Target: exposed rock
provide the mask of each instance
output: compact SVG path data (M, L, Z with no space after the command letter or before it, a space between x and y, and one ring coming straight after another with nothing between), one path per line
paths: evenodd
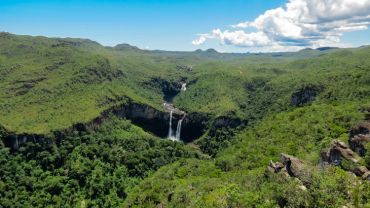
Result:
M270 163L268 167L268 170L273 173L277 173L279 172L285 167L284 164L280 163L281 162L276 162L270 161Z
M191 142L202 136L206 131L209 127L209 120L211 119L211 115L210 114L200 113L195 112L193 113L188 113L182 123L181 140L185 142Z
M362 175L362 179L365 180L369 180L370 182L370 171L366 172L366 173Z
M355 176L358 176L365 180L370 180L370 171L365 166L361 166L360 167L359 162L361 158L344 143L340 141L336 140L334 140L331 145L331 146L328 150L321 153L322 161L325 163L334 165L339 166L343 169L347 171ZM347 160L353 163L350 165L343 165L343 160Z
M167 103L163 103L164 110L167 112L171 112L172 111L173 113L182 116L180 115L184 115L186 114L185 112L178 109L173 106L173 104Z
M303 168L303 164L298 158L282 153L280 159L281 157L281 162L284 164L287 171L290 176L294 177L298 177L302 175Z
M354 174L358 176L362 176L368 172L370 171L364 166L358 166L360 167L356 167L353 172Z
M54 142L58 145L66 136L70 135L81 134L84 132L97 129L102 123L112 115L127 119L132 121L132 123L157 136L164 138L168 137L169 120L170 114L166 111L162 111L147 105L134 102L130 100L123 104L115 106L105 111L98 117L87 123L78 123L69 128L61 130L57 130L53 132L54 139L46 135L26 134L4 133L0 132L3 141L6 146L14 150L18 150L21 144L28 142L42 142L48 145ZM182 125L182 129L181 140L185 142L190 142L198 138L204 134L208 126L208 120L211 118L209 114L191 113L185 116L185 112L176 109L173 113L172 125L175 126L179 120L184 118Z
M307 186L311 185L310 184L310 182L306 179L308 179L307 175L310 174L306 170L304 163L302 161L295 157L282 153L280 158L281 160L281 164L280 162L276 162L270 161L270 163L268 167L267 166L267 171L271 173L281 173L285 175L287 177L294 177L300 185L299 184L298 188L304 191L307 190Z
M50 138L43 135L31 134L21 134L9 133L8 135L2 138L2 140L5 146L10 148L13 150L18 150L22 144L27 143L25 142L41 143L46 146L50 146L53 144L53 140Z
M322 89L320 88L322 87L314 86L307 86L301 89L300 89L292 94L291 100L291 104L294 106L302 106L315 100L316 97Z
M329 164L340 165L343 158L344 159L354 162L352 163L358 163L359 159L360 159L358 155L354 152L344 143L340 141L336 140L335 139L332 143L330 148L326 151L321 154L322 159L324 162L328 162Z
M127 104L122 106L118 106L106 112L105 114L109 115L110 112L117 116L131 120L135 124L147 131L149 131L160 137L164 138L167 136L168 132L170 116L168 112L161 111L149 106L144 104L140 104L132 102L130 102ZM173 112L173 122L177 122L179 119L183 118L183 113L178 114L177 112Z
M365 145L366 143L370 142L370 123L368 122L364 122L355 127L350 130L349 142L350 148L361 156L364 156L366 152Z

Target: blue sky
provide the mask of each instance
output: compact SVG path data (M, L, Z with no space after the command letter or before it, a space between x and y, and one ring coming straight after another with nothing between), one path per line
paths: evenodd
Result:
M278 0L153 0L121 0L99 1L65 0L61 1L43 0L36 1L0 0L0 31L4 31L17 34L40 35L51 37L75 37L92 39L102 44L111 46L121 43L128 43L142 48L170 50L189 50L214 48L220 51L235 52L259 51L269 50L278 43L286 49L286 43L281 41L285 34L275 37L268 36L268 43L260 41L260 36L251 39L250 33L261 32L257 35L271 34L260 28L232 28L230 25L246 22L251 22L267 11L286 5L288 1ZM340 34L341 40L335 44L341 44L357 46L369 43L370 31L363 29ZM201 44L192 44L193 41L199 38L198 34L207 34ZM297 38L305 38L304 35L294 37L288 34L289 38L295 38L293 42L297 42ZM219 33L211 32L219 28ZM243 30L242 34L233 32ZM305 0L292 0L296 2Z

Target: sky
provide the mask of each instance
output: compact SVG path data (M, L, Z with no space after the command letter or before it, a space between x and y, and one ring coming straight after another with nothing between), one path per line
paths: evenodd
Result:
M314 48L327 46L344 47L354 47L370 44L370 0L119 0L0 0L0 30L16 34L39 35L50 37L64 37L87 38L98 42L106 46L113 46L120 43L127 43L143 49L155 50L153 49L184 51L213 48L221 52L259 52L282 51L294 51L309 47Z

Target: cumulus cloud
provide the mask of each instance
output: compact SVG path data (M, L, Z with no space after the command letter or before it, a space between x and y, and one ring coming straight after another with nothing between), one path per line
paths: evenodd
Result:
M233 45L243 47L260 47L265 48L289 50L306 47L316 47L340 44L340 39L344 32L348 32L367 29L370 24L370 0L290 0L284 6L269 10L252 21L243 22L231 26L232 30L225 30L215 29L209 33L199 35L198 39L191 42L195 45L200 45L211 39L219 40L222 44ZM245 30L251 28L257 31L249 33Z

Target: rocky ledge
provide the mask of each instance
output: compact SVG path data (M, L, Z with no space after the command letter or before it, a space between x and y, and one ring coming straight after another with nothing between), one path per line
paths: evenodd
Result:
M287 177L292 177L296 178L296 179L300 185L299 188L303 190L306 190L309 185L308 177L309 173L307 170L306 166L302 161L295 157L287 154L281 153L281 154L280 158L281 162L276 162L270 161L270 163L267 168L267 172L276 174L277 173L281 173Z
M192 113L186 114L185 112L175 108L169 104L164 106L163 110L159 110L153 107L143 104L130 101L123 104L118 105L106 110L98 117L87 123L79 123L75 124L69 128L60 130L56 130L49 135L42 135L22 133L16 133L6 130L2 131L0 136L6 146L11 148L14 150L18 150L21 144L27 142L33 142L51 144L54 142L58 143L66 136L90 130L94 130L100 126L105 120L110 118L113 115L130 120L134 124L159 137L166 138L168 134L170 115L169 111L173 111L172 126L176 126L177 122L183 118L181 140L185 142L190 142L196 140L205 133L209 125L208 122L211 115L199 113Z

